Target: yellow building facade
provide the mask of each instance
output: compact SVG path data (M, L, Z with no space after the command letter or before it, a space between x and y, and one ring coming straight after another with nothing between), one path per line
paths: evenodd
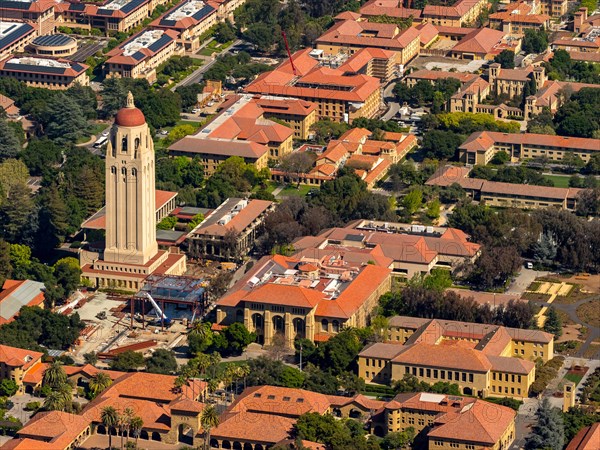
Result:
M441 382L456 384L463 394L483 397L502 396L521 398L527 397L531 385L535 379L535 365L533 361L540 360L545 362L553 357L553 337L547 333L488 325L397 316L390 319L390 324L386 342L369 345L358 355L358 375L369 383L390 384L395 381L411 376L430 384Z

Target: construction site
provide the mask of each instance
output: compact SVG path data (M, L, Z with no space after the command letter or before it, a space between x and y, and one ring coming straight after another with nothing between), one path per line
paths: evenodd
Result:
M141 290L133 295L110 294L102 292L90 292L69 308L76 311L87 326L82 332L78 343L72 355L77 362L83 362L85 353L97 353L99 360L109 360L119 354L129 350L144 352L159 348L173 349L185 343L185 337L189 325L197 318L203 317L209 310L207 291L208 279L181 276L151 275L145 281Z

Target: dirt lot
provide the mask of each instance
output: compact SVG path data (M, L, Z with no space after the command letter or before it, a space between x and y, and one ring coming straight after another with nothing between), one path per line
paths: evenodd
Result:
M600 327L600 300L592 300L581 305L577 309L577 314L580 319L586 323L596 327Z

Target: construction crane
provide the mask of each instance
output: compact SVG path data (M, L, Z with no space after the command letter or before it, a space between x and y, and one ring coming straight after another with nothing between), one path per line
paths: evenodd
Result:
M293 61L288 42L286 33L282 29L282 34L287 53L290 61L294 76L297 76L297 71Z
M164 313L157 303L153 298L148 292L144 292L145 297L146 296L153 306L158 319L160 321L165 325L167 326L170 324L170 320Z

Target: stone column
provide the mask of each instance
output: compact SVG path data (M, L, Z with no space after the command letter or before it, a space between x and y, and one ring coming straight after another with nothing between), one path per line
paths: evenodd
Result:
M284 321L285 319L284 325L286 344L287 348L293 348L294 339L293 338L294 335L293 330L293 325L291 316L289 312L286 312L284 316Z
M250 313L249 309L245 307L244 310L244 326L249 330L254 331L252 332L256 331L251 325Z
M266 345L270 345L272 341L273 333L273 324L271 318L271 311L267 309L264 313L264 344Z

